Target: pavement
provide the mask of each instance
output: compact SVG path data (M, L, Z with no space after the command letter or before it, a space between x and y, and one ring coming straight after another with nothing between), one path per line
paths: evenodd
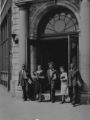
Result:
M69 103L61 104L60 105L59 101L55 102L56 103L46 102L40 102L40 103L36 101L23 101L22 99L18 99L14 97L13 98L9 92L8 93L6 88L0 85L0 120L90 120L90 105L82 105L74 107Z

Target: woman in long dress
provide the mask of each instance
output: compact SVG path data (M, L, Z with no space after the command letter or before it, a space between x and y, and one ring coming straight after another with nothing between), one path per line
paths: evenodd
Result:
M61 85L61 89L62 101L61 103L64 103L65 101L65 97L67 90L67 74L64 69L64 67L60 67L60 77Z

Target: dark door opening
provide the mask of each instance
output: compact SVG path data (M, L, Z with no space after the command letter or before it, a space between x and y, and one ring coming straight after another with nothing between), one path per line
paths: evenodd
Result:
M41 64L45 67L43 68L47 67L48 63L48 62L53 61L55 64L56 68L60 67L58 66L65 66L66 71L67 70L68 60L68 40L67 39L64 39L60 40L53 40L43 41L40 46L40 57L41 55L40 60Z
M45 71L48 69L48 62L53 61L55 64L57 70L59 70L60 65L61 66L64 66L65 70L68 71L68 40L67 38L63 38L63 39L46 40L41 40L39 44L38 51L38 64L42 64L43 67ZM60 80L57 80L56 85L56 89L60 89Z
M70 65L72 62L76 64L78 68L79 64L78 61L79 61L78 59L79 47L78 34L72 35L71 34L66 37L59 38L55 38L53 37L52 39L47 37L47 39L42 39L38 40L37 49L37 64L41 64L42 65L45 72L45 74L48 68L48 62L53 61L55 64L57 70L59 70L60 65L61 66L64 66L66 72L68 73L68 71L70 67ZM46 92L49 89L47 85L48 83L47 79L44 81L43 88ZM56 90L60 90L60 80L57 80L56 83Z

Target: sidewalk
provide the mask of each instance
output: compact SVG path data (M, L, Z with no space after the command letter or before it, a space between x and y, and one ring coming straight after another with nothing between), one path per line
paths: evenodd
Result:
M72 107L72 105L68 103L62 104L61 104L58 102L53 103L49 102L43 102L39 103L36 101L24 101L21 99L17 99L13 97L11 97L11 95L7 92L5 88L2 88L4 87L0 85L0 120L37 120L35 119L44 120L90 120L90 105L83 105L75 107Z

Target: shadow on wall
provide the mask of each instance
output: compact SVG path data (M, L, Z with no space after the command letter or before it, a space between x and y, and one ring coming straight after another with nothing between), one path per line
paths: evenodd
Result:
M89 104L90 106L90 89L87 84L83 81L82 80L83 83L80 89L80 103L83 104L87 104L88 105Z
M77 79L77 83L80 89L79 88L80 92L79 90L80 94L80 104L90 104L90 88L89 87L82 78L80 72L79 72L78 76L79 74L79 78Z
M81 82L83 83L81 88L83 88L81 90L85 92L86 92L90 91L90 89L88 85L84 82L84 80Z
M83 80L81 74L79 72L79 80L81 85L80 90L81 88L81 92L86 92L90 91L90 90L89 86L85 83L85 80Z

